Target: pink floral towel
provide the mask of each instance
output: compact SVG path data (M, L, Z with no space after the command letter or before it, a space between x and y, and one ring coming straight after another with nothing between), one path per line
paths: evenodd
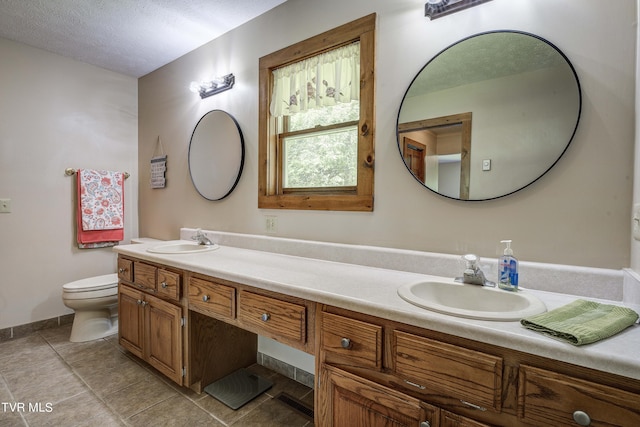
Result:
M80 206L82 222L82 230L86 231L101 230L109 230L122 229L124 225L124 214L123 191L124 174L120 172L93 170L86 170L84 169L79 171L80 186Z

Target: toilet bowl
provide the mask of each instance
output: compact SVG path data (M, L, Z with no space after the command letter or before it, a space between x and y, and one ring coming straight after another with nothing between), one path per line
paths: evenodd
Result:
M117 292L118 280L117 273L92 277L68 283L63 286L62 298L65 305L75 311L70 340L72 342L81 342L93 340L117 333L118 328L117 315Z

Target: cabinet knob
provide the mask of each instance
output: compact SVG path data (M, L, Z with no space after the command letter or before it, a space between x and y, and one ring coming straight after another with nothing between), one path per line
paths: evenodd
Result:
M203 301L206 302L210 300L210 296L208 295L204 295L202 298Z
M143 307L149 304L147 301L142 301L142 305Z
M167 284L166 282L162 282L161 285L161 287L165 289L167 288Z
M142 300L138 299L137 302L138 305L141 305L142 304Z
M267 322L270 318L270 314L266 313L263 313L261 317L262 321Z
M591 420L588 414L582 411L576 410L573 414L573 418L576 423L581 426L588 426L591 424Z
M430 421L423 421L425 422L421 422L419 427L431 427L430 423L428 422Z
M126 269L124 268L120 268L119 267L118 272L122 274L122 273L126 272Z
M341 339L341 347L345 349L349 349L351 346L351 342L349 338L344 337L344 338Z

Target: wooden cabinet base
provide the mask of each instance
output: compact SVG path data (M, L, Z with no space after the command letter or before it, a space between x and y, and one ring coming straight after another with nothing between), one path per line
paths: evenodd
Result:
M189 311L188 345L184 346L189 351L187 381L191 388L199 394L209 384L239 369L256 363L257 347L257 335L253 333L224 322L193 311Z

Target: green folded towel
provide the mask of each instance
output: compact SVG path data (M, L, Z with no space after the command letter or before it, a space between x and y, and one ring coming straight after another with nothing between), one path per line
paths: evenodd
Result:
M577 300L566 305L548 312L522 319L521 324L527 328L570 343L577 346L592 343L612 336L632 325L638 320L639 316L635 311L628 308L583 300Z

